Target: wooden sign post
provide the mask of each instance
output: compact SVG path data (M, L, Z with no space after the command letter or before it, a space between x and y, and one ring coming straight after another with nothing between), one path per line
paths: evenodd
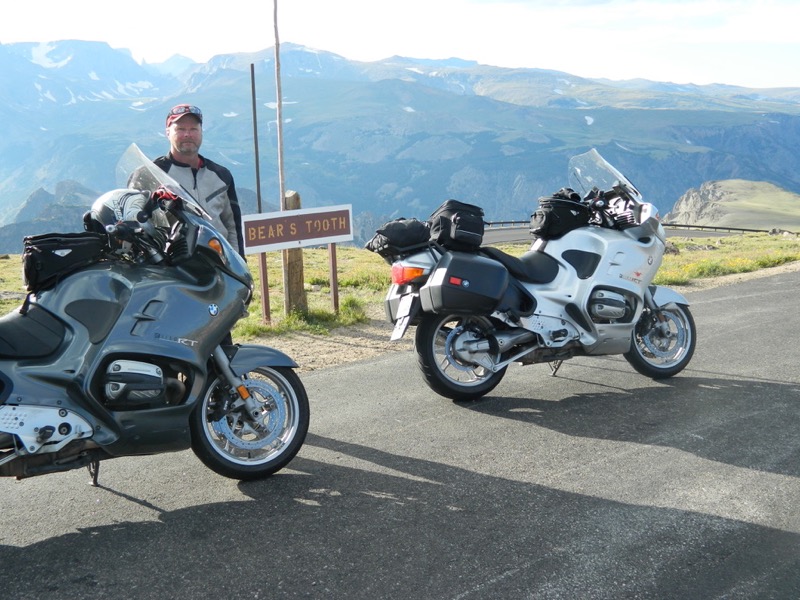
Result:
M335 243L352 241L352 205L341 205L320 208L289 210L276 212L247 215L242 216L245 254L255 254L270 251L321 245L328 245L331 256L331 294L334 311L338 311L338 279L336 273ZM262 289L262 293L268 294L268 290Z

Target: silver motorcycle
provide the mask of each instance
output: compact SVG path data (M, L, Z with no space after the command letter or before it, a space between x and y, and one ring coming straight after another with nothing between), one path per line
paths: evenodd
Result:
M570 186L542 200L532 219L533 244L519 259L493 247L481 246L483 230L482 209L458 202L452 210L439 210L429 221L399 220L381 228L366 246L391 264L392 282L385 301L386 316L394 325L392 340L401 339L412 325L416 326L415 349L423 377L432 390L454 400L471 400L487 394L499 384L511 364L549 363L554 376L564 360L574 357L622 354L638 373L656 379L675 376L690 363L696 344L696 327L686 298L673 290L652 284L665 250L665 233L654 205L646 202L633 184L593 149L570 160Z

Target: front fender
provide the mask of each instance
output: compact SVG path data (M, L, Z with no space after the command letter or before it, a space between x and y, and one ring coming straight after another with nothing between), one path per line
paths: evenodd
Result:
M667 287L661 286L651 286L650 290L655 304L658 307L663 307L669 304L679 304L688 306L689 304L688 300L681 294Z
M252 344L240 344L231 361L231 368L238 377L258 367L281 367L298 368L297 363L286 354L276 349L264 346Z

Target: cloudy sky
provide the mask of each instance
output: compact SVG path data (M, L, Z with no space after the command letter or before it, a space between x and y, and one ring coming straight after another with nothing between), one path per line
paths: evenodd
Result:
M419 58L463 58L494 66L554 69L580 76L619 79L641 78L678 83L719 83L757 87L800 87L799 0L278 0L278 39L340 54L349 59L371 61L397 55ZM115 48L128 48L137 59L158 63L177 53L202 62L217 54L261 50L275 45L273 0L195 0L172 2L161 0L129 0L121 4L104 0L29 0L4 3L0 31L0 43L53 41L67 39L105 41Z

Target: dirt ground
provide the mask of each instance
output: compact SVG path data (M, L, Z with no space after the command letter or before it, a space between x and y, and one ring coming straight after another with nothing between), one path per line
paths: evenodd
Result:
M368 322L352 326L337 328L328 335L317 335L305 333L296 333L254 341L273 347L286 353L298 363L300 373L336 366L393 352L407 351L413 348L413 330L409 331L402 340L395 342L389 341L393 326L385 318L382 305L374 308L368 314L369 318Z
M340 365L373 357L392 352L408 351L413 348L413 330L408 332L402 341L394 342L389 341L392 325L385 320L382 307L377 307L367 323L336 329L328 335L294 334L266 339L258 342L271 346L286 353L298 363L300 372L306 372ZM737 274L699 280L685 286L672 286L676 290L683 294L768 276L776 274L800 270L800 261L780 266L749 273Z

